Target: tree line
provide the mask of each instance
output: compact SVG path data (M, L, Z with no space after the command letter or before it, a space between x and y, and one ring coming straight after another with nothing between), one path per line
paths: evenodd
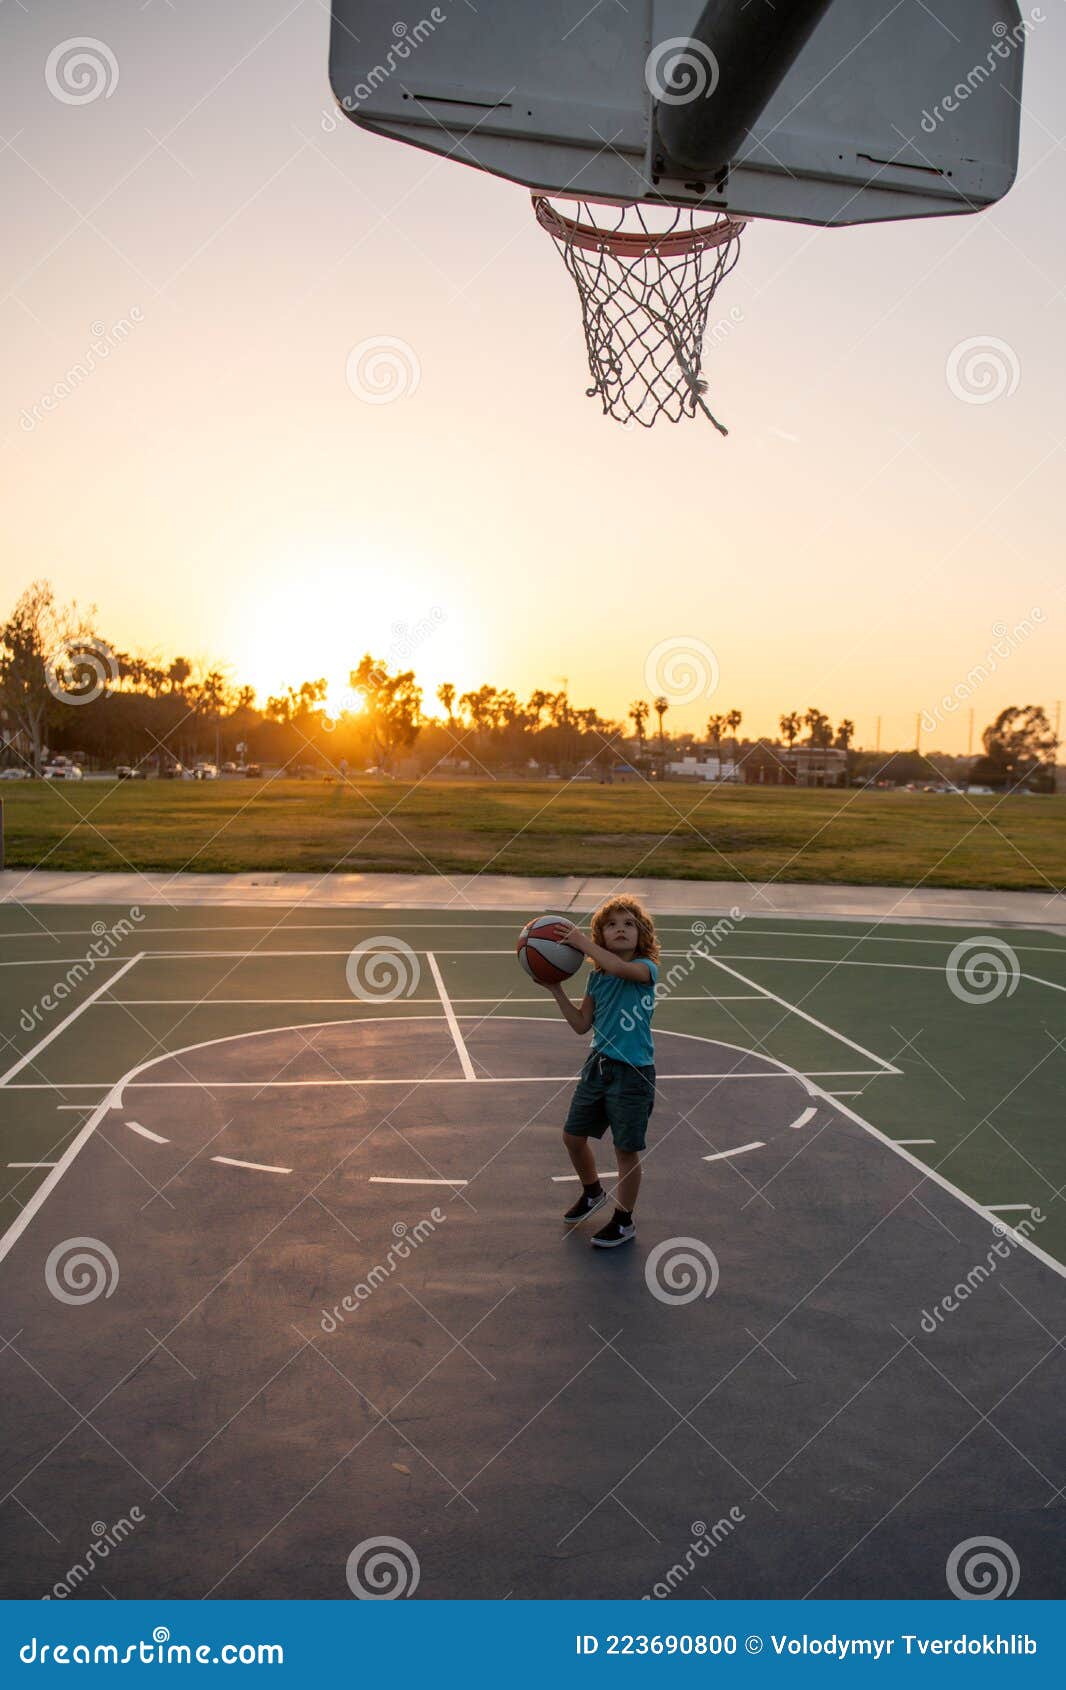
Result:
M741 739L743 713L737 708L708 715L703 734L667 731L670 701L665 695L631 702L624 723L572 703L567 688L533 691L527 699L488 684L462 693L450 682L436 689L437 711L428 710L413 668L394 671L367 653L350 673L350 697L340 704L331 699L325 678L302 682L258 707L252 687L236 685L217 667L199 668L182 655L164 662L115 650L96 634L94 612L58 604L50 584L38 580L22 594L0 633L0 714L4 761L40 774L46 753L76 755L104 769L126 764L161 770L202 760L258 763L298 770L353 767L421 774L437 769L471 773L585 774L607 780L629 769L662 777L673 761L707 754L742 766L760 749L792 752L798 745L845 752L851 777L914 780L927 776L931 765L952 779L973 759L855 751L855 724L847 717L836 725L816 706L781 713L779 739ZM1048 767L1058 744L1043 708L1029 705L1003 710L983 735L984 755L970 771L970 779L993 785L1015 784Z

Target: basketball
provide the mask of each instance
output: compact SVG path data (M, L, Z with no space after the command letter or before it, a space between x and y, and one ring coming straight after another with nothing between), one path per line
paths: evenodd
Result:
M554 915L545 915L526 924L519 936L516 948L519 962L528 975L541 985L554 985L572 977L582 965L584 954L572 946L560 942L553 936L564 918Z

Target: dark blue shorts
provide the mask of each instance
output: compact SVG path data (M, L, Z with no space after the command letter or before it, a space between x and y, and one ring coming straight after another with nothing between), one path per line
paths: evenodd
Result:
M571 1102L564 1131L575 1136L601 1138L610 1126L615 1147L620 1150L635 1152L645 1149L647 1125L655 1102L655 1069L653 1065L636 1066L594 1052L586 1059Z

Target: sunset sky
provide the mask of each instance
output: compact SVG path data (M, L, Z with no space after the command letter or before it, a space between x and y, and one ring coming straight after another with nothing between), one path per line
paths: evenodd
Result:
M265 694L321 674L337 686L364 651L413 666L430 694L440 682L569 689L573 700L619 716L647 689L646 655L666 640L712 650L721 679L715 695L672 710L670 726L700 730L711 710L741 709L747 733L775 732L780 711L812 705L856 721L860 743L913 744L914 722L986 657L1000 624L1034 628L925 747L965 751L970 703L979 729L1006 703L1054 703L1065 693L1063 499L1066 488L1066 156L1062 144L1066 4L1049 0L1029 48L1021 173L1011 197L981 217L828 232L764 223L751 228L721 303L741 316L707 363L713 409L731 428L727 441L702 421L623 432L589 399L576 293L520 188L361 132L335 117L327 81L328 5L319 0L50 3L0 9L6 92L0 159L4 204L3 612L34 576L50 577L60 597L97 604L99 631L119 648L218 662ZM404 342L421 372L408 396L380 406L360 400L345 380L350 349L375 336ZM80 105L55 98L44 73L54 47L78 35L105 42L115 65L109 94ZM952 394L945 371L954 348L976 339L1003 342L1017 389L985 405ZM101 337L109 351L86 381L48 410L41 402Z

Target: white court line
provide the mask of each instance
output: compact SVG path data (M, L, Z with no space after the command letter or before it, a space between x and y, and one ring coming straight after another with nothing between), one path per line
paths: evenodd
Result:
M985 1206L993 1213L1008 1212L1032 1212L1033 1205L1025 1203L1013 1203L1009 1204L990 1204Z
M57 1164L53 1162L11 1162L7 1164L9 1169L30 1169L53 1168Z
M892 1139L846 1104L837 1102L836 1107L839 1113L844 1114L873 1138L890 1149L911 1165L924 1179L933 1181L972 1212L987 1222L994 1222L994 1213L989 1207L980 1203L942 1175L937 1168L922 1162L898 1141ZM1066 1279L1066 1266L1022 1234L1010 1228L1011 1234L1018 1245L1039 1260L1061 1278ZM815 1091L825 1098L829 1095L816 1086Z
M0 1239L0 1263L4 1260L32 1219L40 1209L88 1140L110 1106L110 1093L96 1108L61 1157L27 1201L16 1218Z
M76 1104L56 1105L57 1111L72 1111L83 1113L92 1109L94 1104L88 1102L84 1104ZM24 1089L16 1086L11 1089ZM106 1088L99 1087L100 1091Z
M120 967L115 974L101 984L32 1048L0 1077L0 1087L4 1086L25 1067L35 1060L38 1054L64 1031L99 997L143 958L144 952L137 954Z
M426 1076L408 1076L393 1078L376 1078L229 1081L219 1080L143 1081L133 1079L123 1082L126 1089L191 1089L204 1090L239 1089L282 1089L344 1087L404 1086L408 1087L475 1084L482 1085L555 1084L576 1082L580 1072L574 1070L564 1074L454 1077ZM668 1081L770 1081L795 1078L794 1074L775 1071L685 1073L657 1074L656 1085ZM807 1078L841 1077L850 1071L809 1071ZM860 1071L866 1077L882 1077L884 1070ZM54 1089L50 1086L27 1086L12 1088L13 1090Z
M849 1091L834 1091L829 1094L834 1097L849 1097L862 1096L864 1092L860 1091L847 1090Z
M790 1123L790 1128L793 1130L801 1129L814 1119L818 1112L817 1106L812 1106L805 1109L794 1121Z
M813 916L782 912L747 916L751 931L757 938L816 939L843 944L860 936L865 943L954 946L953 937L935 938L893 932L883 934L868 930L874 925L929 927L933 925L964 928L974 925L965 919L953 923L940 916L926 920L913 908L901 918L823 913ZM209 930L212 934L233 932L280 933L322 932L338 935L348 932L376 929L382 924L368 917L358 919L353 909L351 919L333 922L253 921L244 923L212 922ZM389 922L396 930L437 930L451 934L484 930L512 935L515 930L515 916L509 919L440 921L421 917L412 921ZM92 928L48 929L43 934L38 926L0 932L0 942L37 941L67 937L92 937ZM659 933L691 934L692 923L676 912L656 918ZM149 937L165 934L193 935L206 929L187 925L161 924L139 929ZM990 924L996 927L1046 931L1057 936L1059 927L1001 918ZM809 924L818 920L835 921L842 927L867 927L862 934L814 931ZM938 908L986 910L985 904L953 903L937 900ZM758 924L775 919L791 920L793 927L779 930ZM1062 947L1026 945L1022 949L1062 954ZM205 905L201 908L214 914L228 906ZM711 912L713 919L723 919L728 911ZM669 955L685 955L682 951L665 951ZM727 953L741 959L741 953ZM297 905L281 907L295 910ZM692 919L707 919L697 914ZM426 918L437 912L427 911ZM501 951L488 954L509 954Z
M917 1138L919 1139L893 1140L896 1144L905 1146L924 1145L931 1145L936 1143L935 1139L929 1138Z
M458 1021L445 987L434 952L426 951L427 961L434 979L465 1078L469 1081L474 1081L477 1077L466 1046L459 1029Z
M212 1156L211 1161L227 1166L254 1171L282 1174L291 1174L293 1169L286 1167L267 1165L221 1156Z
M715 1162L729 1159L765 1147L765 1141L753 1141L729 1151L708 1155L701 1158L706 1162Z
M257 1034L234 1035L199 1041L136 1065L114 1083L57 1163L0 1239L0 1262L5 1258L88 1141L104 1114L120 1103L126 1086L136 1083L136 1076L162 1061L235 1040L287 1031L309 1031L306 1027L259 1029ZM985 1222L997 1225L991 1211L875 1126L844 1102L834 1099L814 1082L816 1075L806 1074L775 1058L761 1056L772 1072L801 1084L814 1097L820 1098L912 1167L923 1182L930 1179ZM1010 1230L1018 1245L1061 1278L1066 1278L1066 1266L1012 1227ZM735 1050L738 1055L759 1058L759 1053L725 1040L674 1032L670 1036ZM354 1025L362 1021L378 1021L378 1017L354 1017L349 1024ZM55 1090L54 1086L36 1085L11 1088ZM506 1017L511 1020L537 1022L540 1017ZM746 1076L751 1078L770 1077L766 1074Z
M425 1178L410 1178L371 1176L367 1183L379 1183L393 1185L415 1185L446 1186L452 1188L466 1186L469 1182L465 1179Z
M809 1023L833 1038L843 1043L861 1055L880 1064L883 1072L900 1076L902 1070L819 1020L797 1006L790 1003L724 963L717 957L711 956L708 960L745 984L754 987L790 1013L798 1015ZM830 962L825 965L830 969L836 965Z
M150 1141L159 1144L168 1144L170 1140L154 1132L135 1121L126 1121L126 1125L128 1129Z
M352 1005L352 994L343 997L237 998L199 997L193 998L144 998L106 997L100 1000L99 1007L120 1005L134 1007L222 1007L320 1005ZM711 1003L761 1001L762 993L732 994L701 993L688 995L670 993L670 1003ZM480 1005L489 1004L501 1006L545 1004L545 997L519 997L497 994L489 997L451 997L452 1005ZM412 996L394 1000L396 1006L438 1004L439 996L419 997ZM383 1000L383 1007L389 1007L389 1003Z

